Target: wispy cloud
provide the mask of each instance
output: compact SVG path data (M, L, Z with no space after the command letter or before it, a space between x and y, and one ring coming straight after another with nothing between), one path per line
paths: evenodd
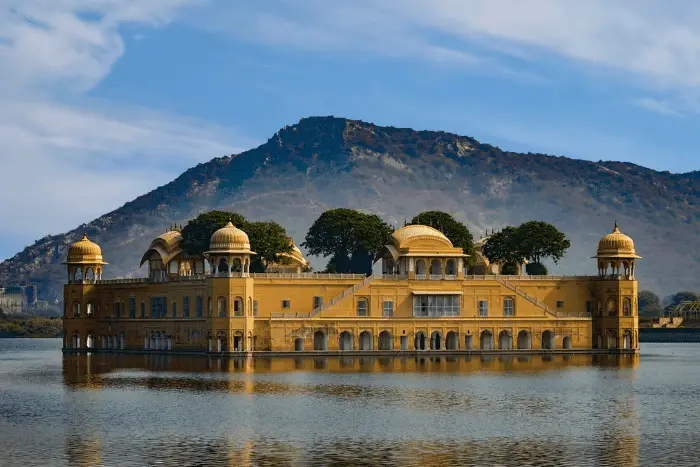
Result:
M148 109L89 99L84 94L108 75L113 65L124 53L124 44L118 26L130 22L158 26L176 18L181 8L202 3L194 0L11 0L9 6L0 12L0 68L3 72L3 89L0 93L0 149L5 175L0 186L1 212L0 237L13 240L0 245L0 258L12 254L35 238L72 228L128 201L138 195L167 182L186 168L213 157L234 152L251 143L231 129L196 120Z
M644 0L633 2L622 0L432 0L356 0L352 2L330 2L322 0L271 0L260 2L216 2L216 12L209 11L190 19L204 28L261 43L321 51L350 51L474 66L494 72L534 77L508 62L512 60L536 62L549 58L561 58L583 63L595 73L609 71L619 83L660 92L676 93L679 88L700 86L700 4L678 0L663 2Z
M684 115L677 108L675 104L667 100L645 97L635 99L631 102L640 107L663 115L678 117Z

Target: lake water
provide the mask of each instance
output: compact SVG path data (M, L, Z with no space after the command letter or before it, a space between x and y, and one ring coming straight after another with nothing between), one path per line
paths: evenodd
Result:
M62 356L59 340L0 339L0 465L276 465L422 465L433 466L456 465L700 465L700 344L644 344L640 356L569 356L352 358L218 359L148 355L120 355Z

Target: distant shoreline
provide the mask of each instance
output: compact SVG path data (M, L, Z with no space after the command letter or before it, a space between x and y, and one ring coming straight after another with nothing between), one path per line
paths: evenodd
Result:
M661 343L693 343L697 342L700 343L700 328L639 328L639 342L642 343L648 342Z
M61 318L34 317L29 319L19 319L7 318L0 320L0 338L61 338L63 335L63 324Z

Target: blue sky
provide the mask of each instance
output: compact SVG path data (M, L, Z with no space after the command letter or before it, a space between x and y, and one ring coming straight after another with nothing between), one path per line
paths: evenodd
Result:
M42 236L72 229L168 181L189 167L212 158L257 146L284 126L310 115L335 115L389 125L457 132L512 151L546 153L593 160L625 160L659 170L682 172L700 169L695 145L700 111L700 5L690 1L448 0L356 0L348 3L323 0L261 0L253 1L191 0L9 0L0 12L0 150L5 176L0 188L0 259L9 257Z

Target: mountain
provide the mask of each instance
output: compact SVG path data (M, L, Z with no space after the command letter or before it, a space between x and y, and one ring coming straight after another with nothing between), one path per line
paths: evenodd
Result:
M421 210L436 209L447 211L469 224L477 239L482 231L535 219L552 222L569 235L573 247L559 265L549 269L555 273L595 274L596 268L593 257L598 240L618 221L623 231L635 239L638 252L645 258L637 265L641 287L666 294L685 289L700 290L700 277L694 272L700 263L700 171L678 174L655 171L624 162L593 162L540 154L507 152L472 138L438 131L415 131L332 117L312 117L282 129L260 147L239 154L215 159L191 168L171 182L129 202L122 207L62 235L44 237L0 265L0 283L37 282L43 299L60 296L65 274L62 262L71 243L79 239L84 231L102 246L105 259L111 263L105 270L106 278L146 273L138 270L139 258L152 239L174 222L183 223L201 212L216 209L237 211L253 220L273 219L285 225L299 244L309 226L324 210L334 207L350 207L373 212L398 226ZM311 260L317 270L325 266L325 260Z

